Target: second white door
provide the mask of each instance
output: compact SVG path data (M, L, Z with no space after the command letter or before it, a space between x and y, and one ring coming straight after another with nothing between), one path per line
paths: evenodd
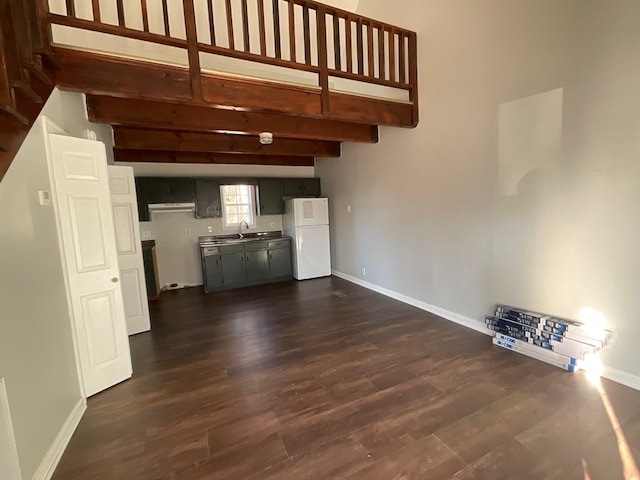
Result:
M138 210L133 169L125 166L108 166L115 231L122 292L128 335L149 331L151 327L147 297L145 276L139 229Z

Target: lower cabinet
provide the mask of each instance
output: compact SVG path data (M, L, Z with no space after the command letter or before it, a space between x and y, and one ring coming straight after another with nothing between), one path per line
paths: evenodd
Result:
M208 247L201 247L204 287L206 292L247 286L284 280L292 278L291 242L288 237L274 240L253 241L243 244L227 245Z

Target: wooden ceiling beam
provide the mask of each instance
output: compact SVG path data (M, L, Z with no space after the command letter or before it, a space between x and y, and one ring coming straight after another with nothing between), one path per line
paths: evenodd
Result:
M243 154L199 152L184 152L168 151L146 150L134 150L114 148L114 160L117 162L168 163L191 164L231 164L254 165L299 166L314 166L315 162L314 157L277 155Z
M216 108L164 102L105 96L87 95L87 108L90 122L145 128L209 132L237 132L256 135L266 130L274 134L274 139L287 138L341 142L342 141L373 143L378 142L378 129L376 125L360 124L324 119L291 116L272 113L242 111L241 109Z
M339 142L282 138L276 139L272 145L261 145L256 135L238 135L215 133L162 130L155 130L118 126L114 126L114 132L115 146L122 149L222 153L244 153L262 155L340 157L341 147Z

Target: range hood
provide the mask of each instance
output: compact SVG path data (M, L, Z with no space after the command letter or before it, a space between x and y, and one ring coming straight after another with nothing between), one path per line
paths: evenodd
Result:
M155 212L193 212L195 209L195 202L184 202L182 203L167 203L149 204L148 207L150 211Z

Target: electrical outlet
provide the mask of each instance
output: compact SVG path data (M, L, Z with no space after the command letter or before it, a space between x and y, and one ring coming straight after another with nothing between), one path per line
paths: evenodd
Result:
M351 206L349 203L347 206L347 213L351 213Z
M275 228L276 226L275 222L271 222L270 226L272 227L270 228Z
M208 233L212 233L213 231L213 227L211 226L207 226L207 229Z
M188 235L192 234L191 233L191 229L188 227L185 228L185 233Z
M362 267L362 275L365 276L366 276L366 267Z
M142 233L143 238L151 238L152 236L152 232L147 230L144 230Z

